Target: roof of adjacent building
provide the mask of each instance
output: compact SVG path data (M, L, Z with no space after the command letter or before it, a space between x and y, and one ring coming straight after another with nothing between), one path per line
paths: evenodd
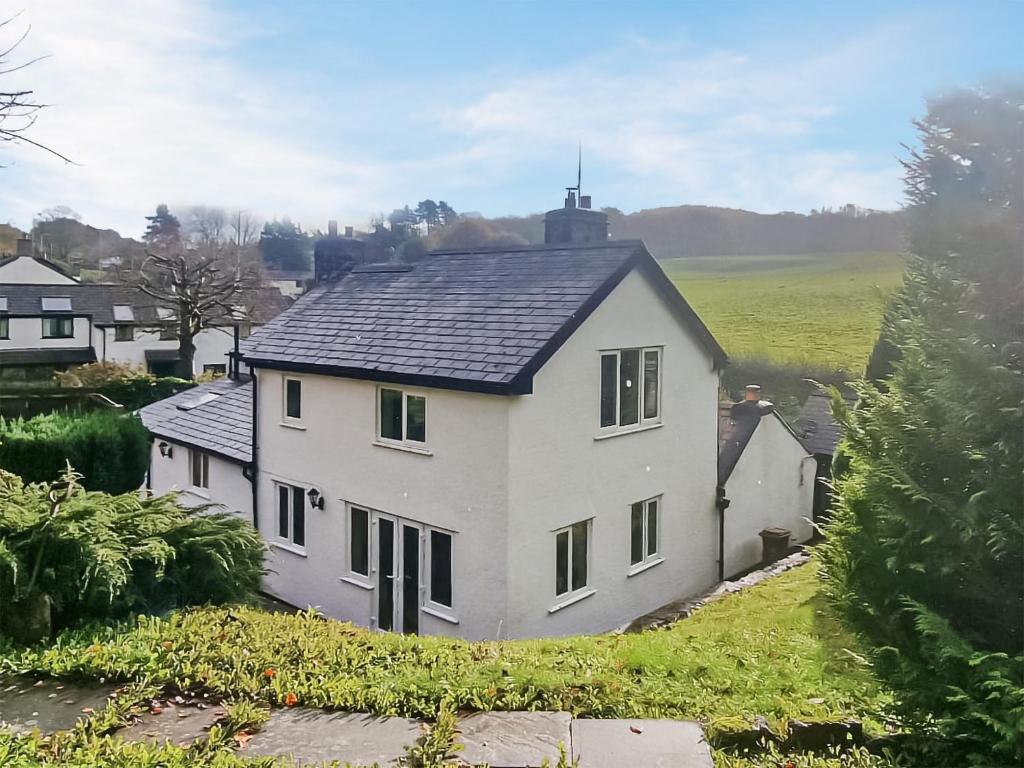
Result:
M250 380L242 381L224 378L200 385L144 407L138 411L143 423L155 437L194 447L234 462L250 463L252 459L252 384Z
M133 322L138 325L161 325L167 321L159 316L157 300L135 287L100 283L56 284L0 284L0 298L6 298L6 315L34 317L52 313L42 311L43 298L69 298L71 305L70 315L90 317L96 326L107 326L125 322ZM244 308L245 321L255 324L264 324L289 306L292 301L273 286L242 291L235 302ZM132 306L133 321L124 321L115 316L115 307ZM222 324L233 324L236 320L226 315Z
M72 280L78 281L78 278L70 274L64 269L50 260L36 256L27 256L9 255L11 256L0 257L0 269L20 258L31 259L37 263L63 276Z
M8 349L0 350L0 364L7 365L47 365L80 364L96 362L97 358L95 351L92 347L80 347L78 348Z
M805 401L794 424L796 433L807 450L813 454L833 456L842 436L842 429L832 416L830 396L814 392Z
M724 351L639 240L575 245L533 246L436 252L412 265L371 265L357 267L336 283L314 289L247 339L242 352L253 366L502 394L520 394L532 391L532 376L634 267L644 273L679 320L692 332L719 366L726 360Z
M718 481L719 485L725 484L731 475L760 423L762 418L773 414L793 437L799 441L799 437L785 420L776 410L771 402L762 401L742 401L738 403L722 403L719 408L719 436Z

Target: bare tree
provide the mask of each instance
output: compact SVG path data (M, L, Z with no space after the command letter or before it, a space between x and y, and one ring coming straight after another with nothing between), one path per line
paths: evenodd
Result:
M224 209L216 206L195 205L186 208L184 227L187 235L194 244L201 248L214 248L224 244L227 238L228 215Z
M229 226L231 230L231 243L241 252L257 243L262 225L258 218L247 211L239 209L234 211L230 216Z
M175 249L166 251L148 253L140 269L139 289L156 300L158 306L169 310L177 327L179 346L179 376L192 380L195 349L195 337L204 329L215 325L238 320L236 307L244 289L250 287L251 278L236 266L231 266L219 249L190 250Z
M0 142L9 142L26 144L40 149L69 163L74 163L68 157L44 144L29 138L27 134L36 122L39 112L49 106L36 100L33 90L9 90L0 86ZM11 45L0 52L0 76L4 76L30 66L46 57L42 56L15 64L9 64L9 58L27 37L31 29L30 25L21 36ZM0 22L0 31L17 19L19 13Z

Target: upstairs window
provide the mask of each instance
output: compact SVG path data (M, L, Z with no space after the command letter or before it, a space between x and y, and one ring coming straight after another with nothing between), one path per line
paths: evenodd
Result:
M134 338L134 326L130 325L117 325L115 328L115 333L114 340L119 342L128 341L132 341Z
M600 428L607 429L628 427L648 423L656 423L660 417L660 366L661 348L637 348L611 351L601 353L600 379L601 383L600 406Z
M9 339L9 318L4 316L0 316L0 339Z
M555 532L556 559L555 578L555 596L561 597L587 589L589 581L589 548L590 520L586 520Z
M285 411L284 415L286 420L293 421L301 420L302 416L302 382L297 379L285 378Z
M42 320L42 338L72 338L74 334L74 318L70 317L44 317Z
M381 387L378 391L378 436L381 440L422 446L426 441L426 397L391 388Z
M281 540L299 547L304 547L305 539L305 489L280 483L279 483L276 485L278 500L278 536Z
M190 450L190 476L191 486L196 488L209 489L209 455L197 450Z
M658 540L660 505L660 498L655 498L632 504L630 510L630 566L640 566L658 559Z

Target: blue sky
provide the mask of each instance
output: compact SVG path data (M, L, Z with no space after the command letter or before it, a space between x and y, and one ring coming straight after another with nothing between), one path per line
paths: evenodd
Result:
M1019 38L1024 25L1024 2L919 3L621 2L235 2L95 0L30 0L13 27L33 25L21 54L51 57L9 77L54 105L41 116L34 135L77 160L76 167L24 148L0 146L0 219L26 228L35 212L60 203L77 209L88 222L137 235L154 204L216 204L247 209L265 218L288 215L312 229L331 218L361 226L374 214L430 196L485 215L524 214L556 206L575 175L576 142L583 144L585 189L597 204L629 210L680 204L724 205L769 212L854 203L884 209L900 203L900 144L914 141L911 120L923 114L925 97L942 89L1024 70Z

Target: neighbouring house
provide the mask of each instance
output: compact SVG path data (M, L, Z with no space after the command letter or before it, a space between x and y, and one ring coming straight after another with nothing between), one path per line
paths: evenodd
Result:
M812 515L816 465L798 437L770 402L760 400L760 388L753 384L747 388L744 401L720 405L718 482L727 503L722 519L725 554L722 565L722 577L729 577L758 565L762 559L762 529L784 529L791 533L790 541L795 544L808 541L813 536Z
M327 615L382 630L479 638L546 636L607 630L714 583L719 570L718 449L718 386L725 353L640 241L608 241L605 216L575 216L576 198L571 192L546 245L436 252L413 264L359 264L346 252L320 254L315 288L247 339L241 355L252 376L198 387L140 411L154 438L149 484L156 493L178 488L193 502L218 502L252 521L270 545L265 591L296 606L316 605ZM743 541L761 530L763 506L737 502L729 528Z
M172 311L155 305L155 300L132 286L80 282L45 259L24 255L0 260L0 383L48 380L55 371L94 361L115 361L145 368L158 375L172 375L177 368L178 346L176 322ZM234 326L239 326L242 337L286 308L291 302L271 287L241 293L236 310L196 336L193 374L227 371L228 354L234 349Z
M816 469L813 518L816 523L825 520L831 507L832 496L831 492L832 462L842 435L842 429L832 416L831 398L823 393L812 393L803 404L794 423L795 430L807 451L813 455L816 461ZM854 399L846 397L848 407L853 407Z

